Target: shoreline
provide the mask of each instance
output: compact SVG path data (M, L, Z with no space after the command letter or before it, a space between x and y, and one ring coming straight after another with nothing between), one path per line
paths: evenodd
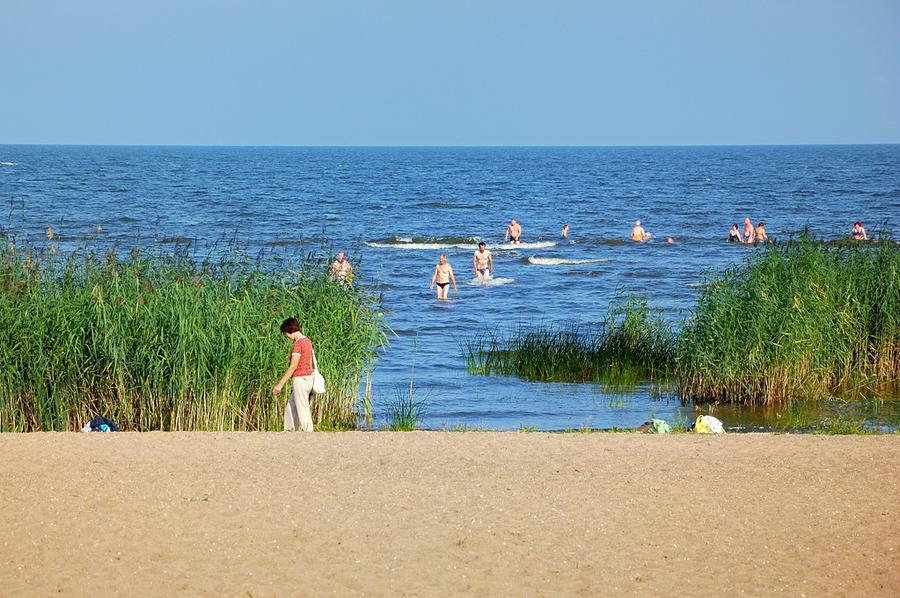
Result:
M358 594L391 595L497 594L566 595L630 592L668 595L787 591L809 595L894 594L900 586L900 479L900 439L895 435L837 436L786 434L673 435L476 432L380 433L123 433L109 434L53 433L1 434L0 549L0 576L9 595L179 593L195 595Z

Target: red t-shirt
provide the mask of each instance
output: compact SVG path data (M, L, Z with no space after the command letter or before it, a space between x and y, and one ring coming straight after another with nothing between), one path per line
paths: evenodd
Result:
M307 376L312 375L313 371L312 343L308 337L302 337L294 342L289 357L289 361L296 355L300 355L300 359L298 364L291 377Z

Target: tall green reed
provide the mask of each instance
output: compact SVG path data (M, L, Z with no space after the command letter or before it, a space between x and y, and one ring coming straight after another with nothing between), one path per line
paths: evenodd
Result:
M900 378L900 248L894 242L824 244L804 235L796 241L772 246L751 256L748 262L711 277L699 293L695 313L683 324L677 349L677 370L682 398L703 402L725 402L749 404L775 404L798 398L814 398Z
M299 317L305 334L313 340L320 368L327 381L328 393L313 400L313 417L319 428L353 428L358 424L360 378L370 370L378 351L386 342L385 327L377 298L363 287L342 284L327 277L325 263L309 254L300 264L287 264L264 258L255 260L235 249L204 260L179 252L149 255L135 251L125 258L83 250L62 257L51 249L22 251L9 241L0 243L0 431L72 430L99 413L110 417L129 430L281 430L285 396L273 397L270 390L287 365L288 344L279 333L279 323L288 316Z
M483 333L466 344L467 367L470 372L480 374L513 375L531 380L565 382L594 382L620 386L633 384L650 379L666 380L674 368L674 334L660 314L650 309L645 299L631 296L622 301L612 303L602 324L594 329L565 324L520 329L503 333Z

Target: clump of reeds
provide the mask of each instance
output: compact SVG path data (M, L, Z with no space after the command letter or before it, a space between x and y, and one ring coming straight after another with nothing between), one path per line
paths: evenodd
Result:
M673 372L675 339L672 330L660 314L650 309L645 300L633 296L612 304L603 322L596 329L569 325L555 325L516 330L504 333L484 333L468 343L466 349L469 372L481 374L513 375L530 380L564 382L591 382L615 385L628 385L651 379L664 380Z
M182 252L148 255L135 251L125 258L111 252L104 256L84 250L69 255L19 250L9 241L0 244L0 431L74 430L96 415L111 417L125 430L280 430L286 396L273 397L270 390L287 365L289 345L278 331L284 317L296 316L315 345L320 370L327 380L328 393L312 402L315 425L327 428L357 427L360 381L386 338L377 299L363 288L341 284L327 278L325 265L310 257L288 270L285 265L250 259L238 251L220 252L218 257L201 260Z
M423 417L425 413L425 406L424 401L413 392L412 385L407 389L399 389L395 394L394 401L388 405L386 415L388 429L392 431L415 431Z
M682 398L705 402L725 402L749 404L773 404L796 398L820 397L871 382L896 380L900 375L900 248L894 242L826 244L804 236L792 243L772 245L750 257L748 262L712 277L699 293L696 313L683 325L678 345L677 370Z

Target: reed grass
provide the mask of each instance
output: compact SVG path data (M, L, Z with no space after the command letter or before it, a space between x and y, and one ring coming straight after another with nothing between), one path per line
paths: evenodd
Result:
M54 247L23 251L7 240L0 242L0 431L76 430L95 415L107 415L126 430L281 430L284 406L287 395L273 397L270 390L286 367L289 345L279 333L280 321L289 316L299 317L304 333L313 340L320 369L327 380L328 393L313 400L312 409L317 428L338 429L357 427L361 376L369 371L377 352L387 341L377 297L361 287L338 283L326 277L326 264L311 255L291 268L263 258L251 259L237 249L204 259L177 250L149 255L135 251L126 257L79 250L64 256Z
M515 376L537 381L601 383L614 386L630 386L649 379L665 380L674 370L675 337L672 330L659 313L652 310L644 299L632 296L612 304L600 327L589 329L570 324L522 328L509 332L483 333L466 344L467 367L471 373Z
M390 431L415 431L418 427L425 413L425 402L413 393L411 389L401 388L396 392L394 401L387 406L387 426Z
M677 372L682 400L760 405L859 392L859 388L900 378L900 247L894 242L824 244L804 235L796 241L782 245L771 245L751 256L748 262L711 277L699 293L695 312L682 326L677 349Z
M772 244L752 254L747 262L709 276L699 293L694 313L682 322L677 335L643 300L634 297L612 304L603 325L589 329L572 325L520 328L511 332L482 334L466 344L467 367L471 373L515 376L538 381L601 383L623 389L643 381L654 381L664 390L674 381L682 402L775 405L798 399L883 396L879 389L889 388L896 397L895 381L900 378L900 245L884 237L876 242L820 242L805 233L785 244Z

